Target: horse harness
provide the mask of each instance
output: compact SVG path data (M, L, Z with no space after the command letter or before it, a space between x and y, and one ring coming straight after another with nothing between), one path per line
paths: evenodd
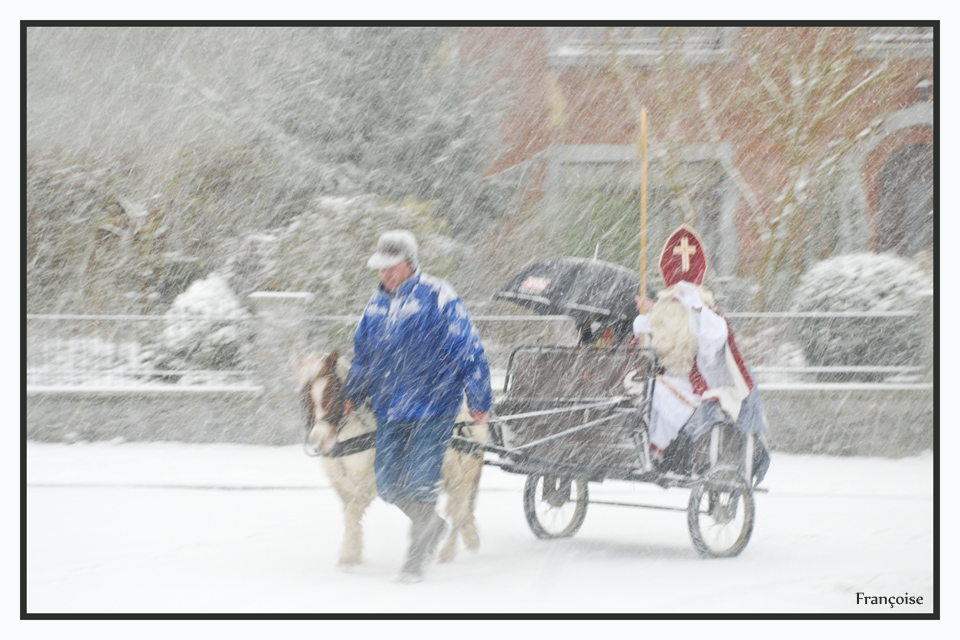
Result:
M301 400L306 416L304 443L305 452L312 457L319 456L333 458L342 457L375 448L376 444L376 430L365 433L343 441L337 441L329 451L325 451L321 448L313 449L309 443L309 435L316 420L316 410L311 395L311 389L316 380L327 375L337 387L342 388L343 384L333 371L325 374L321 372L314 380L306 384L301 392ZM338 434L345 420L344 409L345 400L342 394L338 393L331 412L322 417L324 421L334 425ZM465 429L476 424L465 421L454 423L454 435L463 438L469 437ZM477 455L475 451L462 451L472 455Z

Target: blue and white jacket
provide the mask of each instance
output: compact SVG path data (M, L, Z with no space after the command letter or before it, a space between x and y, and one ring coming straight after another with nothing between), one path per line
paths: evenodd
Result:
M448 283L418 270L391 294L381 285L366 307L354 337L354 353L345 391L356 407L369 398L380 422L386 422L433 418L452 418L457 415L465 392L469 408L473 411L489 411L492 403L489 365L478 334L471 321L466 307Z

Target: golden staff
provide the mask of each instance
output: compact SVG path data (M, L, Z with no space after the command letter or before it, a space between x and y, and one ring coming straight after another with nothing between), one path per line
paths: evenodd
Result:
M641 227L640 236L640 290L641 304L646 300L647 230L647 120L646 108L642 108L640 114L640 169L641 173L640 196L640 223Z

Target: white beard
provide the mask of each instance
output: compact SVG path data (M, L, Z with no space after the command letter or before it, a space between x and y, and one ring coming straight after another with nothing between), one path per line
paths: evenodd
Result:
M652 422L650 432L651 443L663 450L675 438L701 401L700 396L694 393L690 377L700 346L698 337L699 329L699 314L692 312L676 299L677 287L669 287L661 292L649 318L651 345L656 351L664 372L654 389ZM713 304L713 295L708 291L698 287L696 291L705 305Z
M661 363L669 375L687 377L692 369L698 349L697 324L695 316L674 297L677 291L675 285L661 291L650 315L650 329L652 336L652 347L656 350ZM697 291L704 303L708 305L713 304L713 296L708 290L698 287Z

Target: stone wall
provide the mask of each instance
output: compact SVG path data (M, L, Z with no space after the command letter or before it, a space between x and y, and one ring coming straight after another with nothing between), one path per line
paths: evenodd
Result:
M198 443L226 442L268 445L294 445L302 441L304 424L295 404L287 412L272 409L262 389L228 391L112 392L46 392L27 395L27 438L40 441L63 442L121 439L132 441L164 440ZM760 388L770 428L766 436L771 449L790 453L900 457L932 449L934 424L932 386L919 385L890 389L851 385L846 389L809 385L790 388Z
M265 444L289 444L302 425L291 424L275 416L265 401L266 397L261 389L213 391L172 390L159 392L145 391L46 391L27 394L27 438L40 441L63 442L122 439L132 441L231 442Z
M856 456L902 457L934 449L933 384L893 385L852 384L759 385L769 426L767 439L771 449L790 453L805 453Z

